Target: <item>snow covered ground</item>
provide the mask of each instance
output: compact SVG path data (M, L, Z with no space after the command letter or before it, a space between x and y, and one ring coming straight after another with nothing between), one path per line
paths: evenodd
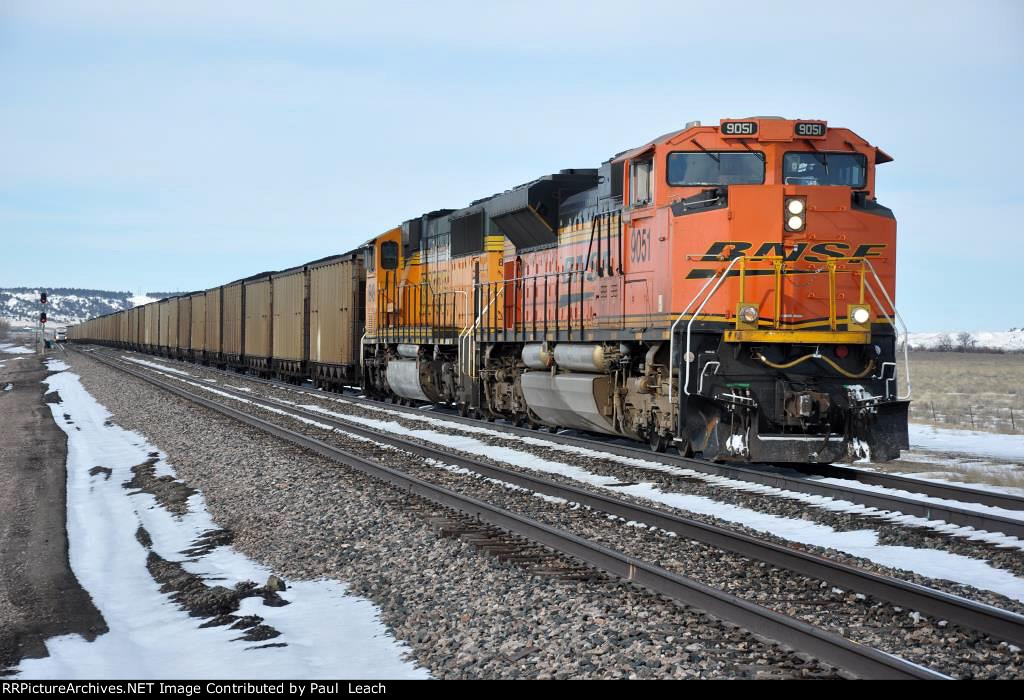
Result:
M47 365L56 372L44 380L50 390L58 391L62 403L50 404L55 420L68 436L67 489L67 527L71 568L100 611L111 631L90 643L75 635L47 639L48 658L23 660L17 671L19 679L160 678L271 678L290 677L425 678L428 673L404 659L407 648L388 635L372 602L347 593L344 584L334 581L293 582L279 595L290 603L282 607L269 607L257 596L242 599L237 615L257 615L282 634L269 641L286 646L265 646L260 642L235 641L243 632L223 626L200 628L203 619L190 616L160 590L146 566L149 551L167 560L181 562L184 568L209 583L230 588L242 581L264 582L272 572L226 545L183 561L182 551L190 547L203 533L217 528L198 493L188 499L188 513L179 517L160 506L152 495L127 490L122 484L132 478L131 467L147 461L150 453L159 452L140 435L106 423L110 415L84 388L63 362L52 360ZM162 453L156 465L157 475L175 475ZM142 526L153 540L150 550L140 543L135 534ZM110 469L109 476L92 468L100 466Z
M159 298L148 296L144 294L139 294L128 297L128 302L131 308L154 302L159 301Z
M33 354L35 351L29 348L9 343L0 343L0 353L15 354Z
M988 457L1017 463L1024 467L1024 435L1013 435L943 428L913 423L910 426L910 441L912 449L921 449L939 452Z
M193 376L188 372L170 367L162 363L154 362L123 355L121 359L138 364L163 371L185 376Z
M858 467L889 472L919 479L938 481L962 485L977 489L996 491L1024 496L1024 436L944 428L912 423L910 427L911 449L902 453L898 461L885 464L870 464L858 461Z
M1024 350L1024 329L1007 331L979 331L970 333L979 346L997 348L1012 351ZM959 332L918 332L920 333L909 333L908 340L910 347L919 347L932 348L937 347L942 336L948 336L956 345L956 337Z

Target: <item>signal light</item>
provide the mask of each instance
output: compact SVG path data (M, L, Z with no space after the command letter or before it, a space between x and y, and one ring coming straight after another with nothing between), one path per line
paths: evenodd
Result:
M45 292L41 292L40 299L40 303L42 304L46 304L47 302L47 293Z
M40 315L40 323L44 325L47 321L47 315L45 312L41 312Z

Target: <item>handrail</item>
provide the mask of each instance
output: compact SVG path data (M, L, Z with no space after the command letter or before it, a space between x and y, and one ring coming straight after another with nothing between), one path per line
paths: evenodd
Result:
M492 305L503 293L506 285L502 284L497 292L481 309L473 324L467 327L461 331L458 337L458 344L460 355L460 361L458 364L460 377L468 374L471 378L476 376L473 371L475 365L472 361L471 352L475 355L474 342L474 336L482 321ZM463 343L465 339L466 350L463 353ZM468 367L469 373L465 372Z
M403 299L408 301L408 312L419 315L419 323L409 324L416 328L423 328L435 330L439 328L447 328L448 312L450 307L452 327L462 330L468 327L459 323L458 316L458 299L460 295L463 300L463 324L469 316L468 290L464 289L454 289L442 291L436 291L429 279L418 282L402 282L395 287L396 313L400 313ZM403 335L401 326L388 330L385 335L392 339L400 339ZM434 309L440 309L440 324L436 325L432 322L438 319L431 315ZM447 297L453 297L452 304L449 306ZM418 307L414 302L414 298L419 301ZM427 308L423 306L426 298ZM414 290L415 294L411 291L406 294L407 290Z
M872 263L866 257L863 261L871 272L886 300L903 329L903 345L907 390L906 394L902 396L899 393L899 387L897 381L897 400L909 400L912 393L909 363L909 331L890 296L881 281ZM872 285L868 284L867 289L895 331L899 334L899 330L876 296Z
M748 262L770 261L776 266L776 311L774 324L777 329L780 323L781 278L785 261L781 256L749 256L741 255L731 260L724 270L714 273L694 296L672 324L670 331L669 384L668 398L670 406L673 405L673 388L675 373L675 356L674 347L677 327L688 314L685 355L686 371L683 388L684 395L690 395L689 388L692 336L692 327L703 309L720 288L736 264L740 263L740 297L742 301L746 266ZM909 333L906 325L870 260L863 257L844 257L827 260L825 268L813 270L819 273L825 271L829 273L829 326L835 329L837 312L835 308L835 281L836 265L843 263L852 263L861 265L860 295L862 303L865 287L870 294L878 310L897 334L897 343L901 332L904 356L907 393L901 396L897 385L897 400L908 400L911 395L908 341ZM864 269L869 270L875 282L866 281ZM875 290L876 283L888 307L884 305ZM702 298L698 306L691 314L690 309ZM886 308L893 308L891 316ZM705 257L699 255L687 257Z
M670 408L674 405L672 402L673 393L674 355L675 330L677 326L682 320L696 301L712 283L717 277L717 273L711 277L707 281L679 315L671 327L670 332L670 350L668 379L669 383L669 394L668 396ZM731 267L741 258L734 258L725 271L726 276Z
M686 353L684 357L687 367L683 390L686 395L689 395L688 386L690 373L689 368L692 361L690 347L691 347L692 325L703 309L718 290L723 282L727 279L732 268L739 260L743 260L745 256L741 256L733 259L723 272L721 276L701 303L695 310L687 324L686 339ZM670 393L672 388L671 379L671 356L670 359ZM670 395L670 406L671 404L671 393Z

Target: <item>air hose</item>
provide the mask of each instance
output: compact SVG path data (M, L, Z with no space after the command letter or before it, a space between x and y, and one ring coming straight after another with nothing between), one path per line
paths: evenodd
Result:
M767 359L761 352L754 356L765 365L772 368L782 370L791 368L810 359L819 359L824 361L842 376L851 379L859 379L863 378L871 373L876 365L874 360L869 361L865 369L858 373L853 373L846 370L829 358L816 352L805 355L790 362L782 363L775 363Z

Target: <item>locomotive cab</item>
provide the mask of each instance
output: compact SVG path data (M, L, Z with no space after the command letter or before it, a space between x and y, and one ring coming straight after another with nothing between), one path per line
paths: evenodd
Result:
M691 195L683 188L672 205L673 261L685 275L683 284L676 284L672 307L682 310L672 325L672 358L681 392L676 433L692 450L717 458L774 461L829 461L852 457L892 458L907 446L906 426L907 398L898 396L896 383L895 222L891 212L874 200L874 165L892 159L846 130L828 128L824 122L753 119L721 122L716 139L710 132L677 140L697 149L667 154L668 185L719 185Z

